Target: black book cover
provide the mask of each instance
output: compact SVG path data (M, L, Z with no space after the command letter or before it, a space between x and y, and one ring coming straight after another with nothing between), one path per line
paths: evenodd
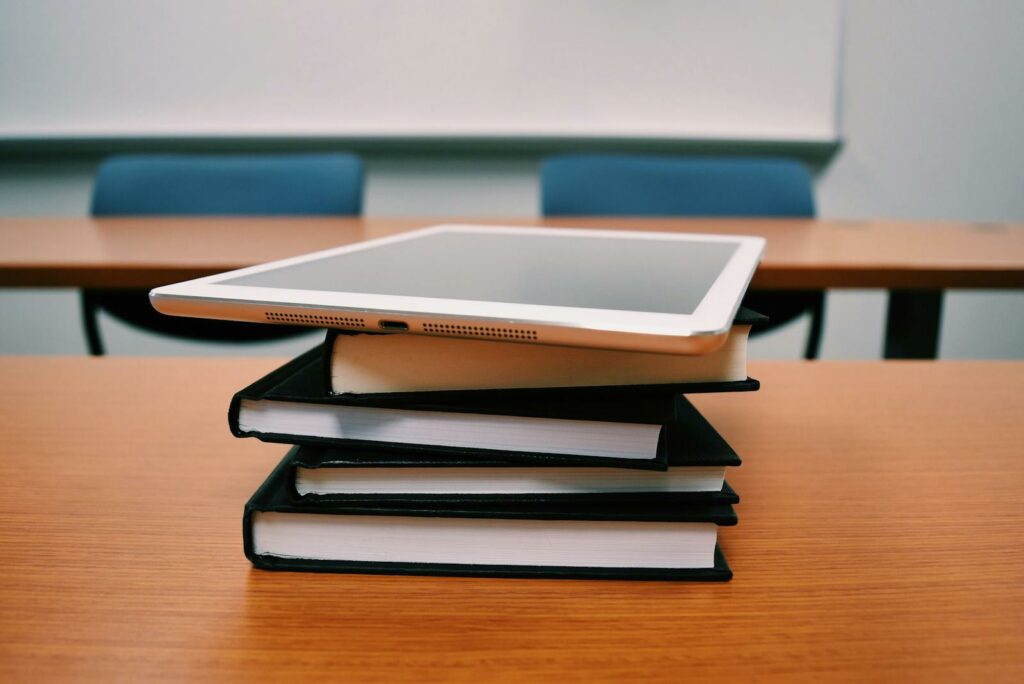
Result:
M707 423L682 395L669 392L651 393L626 397L599 390L569 394L524 396L501 393L459 393L420 393L413 397L398 399L383 395L341 396L328 394L322 368L325 346L319 345L289 362L237 393L230 404L228 416L232 433L239 437L253 436L265 441L291 444L296 443L318 446L352 446L397 449L420 454L445 453L490 459L666 470L671 454L686 453L689 429ZM242 430L238 421L242 400L289 402L445 412L519 416L571 420L640 423L664 426L654 459L642 459L535 453L416 444L380 443L302 435L268 433ZM737 460L724 465L738 465Z
M472 504L405 506L376 506L340 503L303 503L294 501L288 479L294 468L290 454L280 462L245 505L243 515L243 543L245 555L255 567L272 570L353 573L368 574L608 579L723 581L731 579L732 573L716 545L714 568L629 568L549 566L507 566L398 562L342 561L279 557L255 553L253 536L253 514L257 512L296 513L331 515L368 515L552 520L603 520L713 523L720 526L735 526L737 519L731 504L697 504L687 507L665 506L658 502L639 501L611 506L596 504L533 503L528 505Z
M465 390L438 390L415 392L398 392L369 394L331 393L331 360L335 338L339 335L385 335L381 333L327 329L321 370L323 374L322 383L325 393L362 403L375 401L463 403L483 401L549 400L593 397L602 395L633 400L639 396L658 396L684 394L753 391L759 390L758 380L749 377L743 381L672 383L649 385L630 385L530 388L479 389ZM768 317L741 306L734 319L734 325L749 325L755 328L768 322Z
M498 459L488 459L441 452L413 455L404 451L391 449L350 447L325 448L300 446L291 450L292 467L289 480L294 496L298 499L310 501L348 500L353 501L387 500L397 502L412 502L444 500L465 501L483 500L536 502L541 501L604 502L641 499L658 500L665 504L686 505L696 500L725 503L738 503L738 498L727 483L721 492L637 492L518 494L337 494L325 495L313 494L299 495L295 490L295 467L317 468L364 468L369 467L392 468L481 468L512 469L525 467L559 468L567 464L550 460L531 463ZM667 427L667 467L739 466L742 462L733 449L686 399L675 424Z

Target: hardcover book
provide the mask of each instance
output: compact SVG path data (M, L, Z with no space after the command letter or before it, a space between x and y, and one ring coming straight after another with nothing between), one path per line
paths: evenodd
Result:
M420 453L440 451L501 460L544 461L666 470L672 450L685 449L684 425L695 410L672 386L657 391L617 394L601 388L577 388L569 394L492 392L424 393L398 398L389 395L331 396L323 378L324 348L322 344L281 367L234 395L229 411L229 425L236 436L255 436L265 441L328 446L386 447ZM733 389L757 390L758 381L749 379L741 383L726 383Z
M538 577L725 581L732 575L717 545L717 527L736 524L736 515L729 504L697 504L690 506L665 506L658 502L622 502L613 506L598 504L534 503L524 505L494 502L408 506L378 506L336 503L296 503L292 497L288 481L292 458L286 457L246 504L243 517L244 551L254 566L264 569L385 574L464 575L502 577Z
M575 466L549 461L534 463L483 459L443 453L413 454L389 449L294 447L291 453L294 471L290 480L297 496L312 500L332 499L414 501L452 500L553 501L609 501L643 498L649 500L659 499L666 505L687 503L699 498L717 497L723 492L735 496L725 482L725 468L740 465L738 454L687 401L678 415L676 428L680 434L681 447L668 450L667 472L594 466Z
M746 358L747 340L751 327L765 323L767 318L748 309L740 308L725 344L715 352L701 355L664 354L528 344L498 340L453 338L402 334L372 334L329 331L326 342L329 389L334 394L385 394L396 395L428 391L447 391L572 388L576 387L648 389L652 386L675 386L712 383L741 383L747 380Z

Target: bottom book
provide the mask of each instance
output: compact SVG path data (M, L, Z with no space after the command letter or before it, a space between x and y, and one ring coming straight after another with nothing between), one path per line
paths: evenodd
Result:
M275 570L379 574L722 581L732 578L731 572L717 544L718 527L737 524L731 504L710 502L706 495L690 506L640 500L610 504L466 502L433 502L428 505L297 501L289 481L293 458L290 454L278 465L245 506L243 521L244 553L256 567ZM722 502L734 501L734 495L723 493Z

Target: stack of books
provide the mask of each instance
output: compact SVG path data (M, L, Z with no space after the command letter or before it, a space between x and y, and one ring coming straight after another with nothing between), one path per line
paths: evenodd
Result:
M691 356L546 346L491 339L467 339L398 334L351 334L329 331L325 342L235 394L228 417L234 435L294 445L244 507L244 552L256 567L277 570L409 574L704 580L729 580L732 574L718 545L718 528L736 524L737 495L725 480L726 469L741 464L737 454L685 397L687 393L754 391L759 385L746 371L747 334L765 318L741 308L725 345L711 354Z

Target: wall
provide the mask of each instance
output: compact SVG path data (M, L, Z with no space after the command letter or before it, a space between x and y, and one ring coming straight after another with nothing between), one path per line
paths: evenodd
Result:
M1024 4L1014 0L852 0L846 4L845 41L841 117L845 148L819 179L817 195L823 216L992 221L1024 221L1024 46L1019 30L1024 24ZM941 358L1024 358L1024 293L989 293L974 291L948 294L942 331Z
M35 0L21 4L0 30L0 88L12 95L0 100L0 136L95 135L349 135L604 136L834 140L839 0L700 0L636 3L631 0L432 0L418 3L407 0L146 0L91 0L87 3Z
M1015 30L1024 23L1024 4L1010 0L960 0L885 2L878 0L852 0L846 4L841 123L845 145L835 160L818 176L816 189L821 216L839 218L881 217L993 221L1024 221L1024 141L1020 114L1024 109L1024 47ZM369 215L456 215L527 216L537 213L536 159L527 157L419 158L370 157L366 210ZM947 297L940 354L944 358L1024 358L1024 293L952 292ZM0 353L80 353L84 350L72 291L6 291L0 291L0 320L8 321L0 335ZM0 215L74 215L86 212L93 165L76 161L32 164L0 163ZM881 292L844 291L831 293L822 355L826 358L873 358L880 355L885 298ZM157 340L104 321L112 353L211 353L219 348ZM753 343L754 356L797 358L804 329L795 325ZM281 347L252 346L246 353L289 353L307 342Z

